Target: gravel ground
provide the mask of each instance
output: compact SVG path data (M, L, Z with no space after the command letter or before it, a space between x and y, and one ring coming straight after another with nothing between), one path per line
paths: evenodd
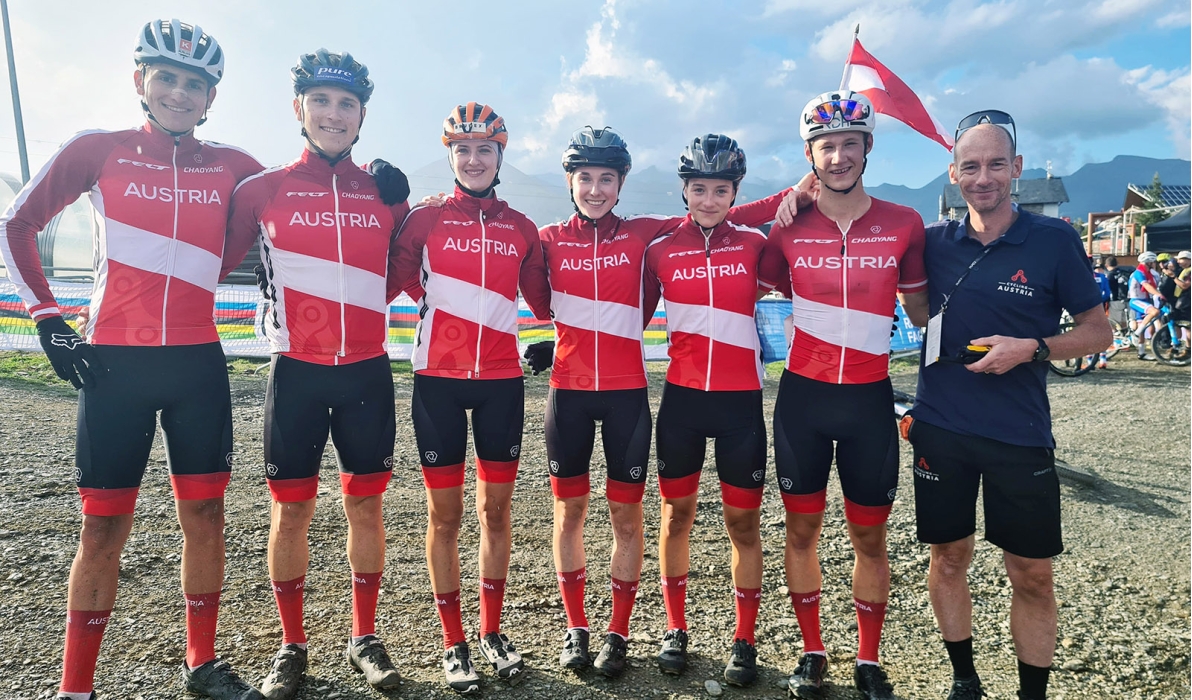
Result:
M1051 392L1059 457L1096 475L1096 485L1063 484L1066 552L1056 560L1061 635L1051 683L1051 698L1187 698L1189 694L1189 371L1125 359L1080 379L1052 379ZM551 510L541 419L547 385L544 377L528 377L525 438L514 512L514 545L503 627L527 657L530 677L514 690L490 681L483 692L510 698L705 698L705 680L719 679L731 640L732 604L728 541L720 521L714 468L705 470L694 537L688 611L693 665L682 678L663 677L650 663L665 622L657 580L658 498L652 475L646 498L647 555L633 625L629 671L616 683L556 668L564 622L550 555ZM77 542L79 502L71 480L75 407L71 392L17 379L0 380L0 400L7 407L0 442L0 697L50 698L59 678L67 573ZM159 443L140 494L136 524L122 559L120 593L100 658L97 687L104 698L174 698L183 696L176 679L184 650L184 612L178 585L180 538ZM227 498L228 563L218 648L250 681L263 678L281 636L265 563L269 502L260 464L264 377L234 375L237 466ZM453 698L440 684L441 639L423 560L425 511L409 413L411 377L397 374L398 429L395 474L385 506L390 545L377 626L406 679L395 697ZM927 548L914 540L909 447L903 444L903 488L889 524L893 588L883 645L883 662L901 698L945 698L951 674L926 595ZM349 669L341 654L350 626L350 587L333 461L328 457L314 526L306 606L312 665L300 698L366 698L380 696ZM783 515L778 490L769 483L762 514L767 573L758 630L761 678L751 690L723 689L725 698L777 698L801 648L798 628L782 586ZM1017 685L1008 620L1010 590L997 549L979 542L972 572L977 664L991 698L1013 698ZM821 551L824 574L824 637L833 663L827 699L853 698L851 668L856 632L849 590L851 563L838 486L833 485ZM611 598L604 585L611 531L596 498L589 526L589 614L595 631L607 624ZM470 516L461 536L465 591L476 591L477 525ZM464 596L465 628L476 631L476 596ZM913 392L913 369L895 374L896 387ZM771 407L778 383L770 377L764 394ZM651 372L655 410L662 375Z

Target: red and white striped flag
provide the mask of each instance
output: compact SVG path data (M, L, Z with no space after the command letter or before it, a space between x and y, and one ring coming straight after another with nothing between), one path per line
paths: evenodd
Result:
M917 95L898 77L864 49L855 37L852 49L846 63L841 88L863 93L873 104L877 112L895 118L928 138L938 142L951 152L954 139L927 110Z

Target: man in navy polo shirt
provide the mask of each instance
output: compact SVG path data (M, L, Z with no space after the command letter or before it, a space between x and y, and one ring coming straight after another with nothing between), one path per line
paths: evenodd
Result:
M1019 700L1044 700L1057 629L1051 558L1062 552L1059 485L1055 469L1049 405L1046 389L1047 360L1080 357L1106 348L1112 339L1099 291L1078 235L1067 222L1022 211L1011 201L1011 182L1022 173L1022 157L1015 154L1015 127L1008 113L987 111L968 116L957 127L954 157L948 172L970 208L965 220L939 222L926 229L926 257L931 322L908 436L914 447L914 476L918 538L932 546L928 590L953 668L955 680L948 700L976 700L984 695L972 661L971 599L966 576L974 552L977 487L983 482L986 540L1002 549L1012 588L1011 629L1018 658ZM1070 332L1058 336L1060 315L1066 307L1076 324Z

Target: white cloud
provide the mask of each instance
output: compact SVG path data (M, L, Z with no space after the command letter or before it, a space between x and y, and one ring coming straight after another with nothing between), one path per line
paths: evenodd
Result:
M796 70L797 66L795 60L783 59L775 73L768 78L765 83L766 87L775 88L784 86L787 82L791 74Z

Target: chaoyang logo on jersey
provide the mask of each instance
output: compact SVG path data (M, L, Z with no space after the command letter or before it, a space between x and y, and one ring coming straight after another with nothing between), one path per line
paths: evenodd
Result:
M207 174L224 172L225 167L221 165L219 166L200 166L202 167L187 166L182 168L182 173L193 174Z
M676 268L671 278L671 282L686 280L717 278L750 274L743 263L725 265L707 265L689 268Z
M630 237L630 233L623 233L611 238L611 242L621 241L622 240L626 240Z
M489 221L486 225L492 227L510 230L515 230L515 226L511 224L493 221Z
M325 191L317 192L302 192L292 191L286 193L286 197L311 197L313 198L325 196L330 193Z
M484 239L483 242L478 238L467 239L463 238L447 237L444 242L443 247L444 251L450 250L468 253L481 253L482 243L485 254L493 254L518 258L519 254L514 244L492 239Z
M792 269L804 268L813 269L840 269L844 267L851 269L874 269L897 268L899 264L894 256L849 256L845 257L833 256L828 257L820 256L798 256L791 265Z
M571 259L565 258L561 260L560 270L591 271L632 264L626 252L619 255L601 256L594 258L589 258Z
M856 238L851 240L850 243L858 244L863 243L895 242L899 239L895 236L869 236L871 237Z
M359 200L373 200L377 197L371 194L363 194L356 192L346 192L341 192L341 198L345 198Z
M291 226L330 227L337 226L336 214L330 211L316 212L308 212L294 211L289 223ZM382 228L380 223L376 216L371 214L367 214L340 212L338 222L340 226L346 226L356 228Z
M155 171L161 171L170 170L169 166L154 164L150 164L138 161L121 158L117 160L117 164L127 164Z
M146 200L154 200L169 203L175 202L183 204L223 204L217 190L187 189L178 189L140 184L130 182L123 196L128 197L132 196Z

